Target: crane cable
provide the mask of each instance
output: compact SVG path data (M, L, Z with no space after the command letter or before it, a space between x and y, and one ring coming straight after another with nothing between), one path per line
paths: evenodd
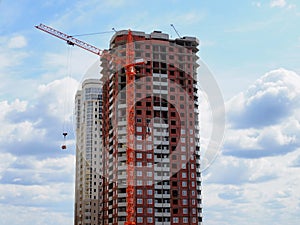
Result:
M65 150L66 148L66 136L68 135L69 125L69 118L70 102L68 98L69 98L70 94L69 81L71 77L72 68L71 67L72 50L71 47L73 46L68 45L67 54L67 60L66 77L64 80L64 87L63 106L63 117L62 134L64 138L64 142L62 146L62 149Z

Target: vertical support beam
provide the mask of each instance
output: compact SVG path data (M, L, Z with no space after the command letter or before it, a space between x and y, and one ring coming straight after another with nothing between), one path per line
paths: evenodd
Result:
M133 62L134 56L133 40L131 31L129 29L128 34L126 48L126 106L127 128L127 152L126 150L127 156L127 186L126 190L127 198L127 207L126 211L127 213L127 217L125 225L135 225L135 196L134 189L135 181L134 177L135 155L134 151L135 145L135 95L135 71Z

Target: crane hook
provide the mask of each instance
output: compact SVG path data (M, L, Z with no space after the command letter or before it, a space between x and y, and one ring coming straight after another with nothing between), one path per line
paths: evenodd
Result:
M67 148L65 143L66 141L67 132L63 132L64 140L64 142L62 146L61 145L62 150L65 150Z

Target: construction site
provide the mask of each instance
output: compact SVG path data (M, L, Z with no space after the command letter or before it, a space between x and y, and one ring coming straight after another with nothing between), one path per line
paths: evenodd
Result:
M98 79L87 79L82 82L82 89L78 90L75 97L76 139L76 160L74 225L140 225L145 224L168 225L179 224L202 225L202 205L200 159L200 144L197 73L197 55L199 43L198 38L185 36L172 39L168 34L158 31L147 33L141 31L125 30L116 31L111 38L108 49L101 49L40 23L36 28L51 35L61 39L71 45L76 46L99 56L99 65L102 69ZM67 150L67 146L63 143L62 150ZM63 132L64 139L69 134Z

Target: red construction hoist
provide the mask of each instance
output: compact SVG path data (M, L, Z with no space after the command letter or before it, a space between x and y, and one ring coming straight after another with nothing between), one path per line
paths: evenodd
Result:
M134 187L135 183L134 174L135 159L134 148L135 126L135 111L134 107L135 101L135 89L134 84L136 71L135 70L135 65L139 65L144 63L143 59L134 61L135 56L133 38L131 30L128 30L128 33L126 47L126 60L125 64L126 74L126 102L127 106L126 110L127 120L127 147L126 151L127 157L127 184L126 193L127 207L126 211L127 213L127 217L125 225L135 225L135 208ZM41 24L34 27L49 34L59 38L65 41L70 45L75 45L86 50L91 52L103 58L104 52L98 48L73 37L63 33L50 27L43 24Z

